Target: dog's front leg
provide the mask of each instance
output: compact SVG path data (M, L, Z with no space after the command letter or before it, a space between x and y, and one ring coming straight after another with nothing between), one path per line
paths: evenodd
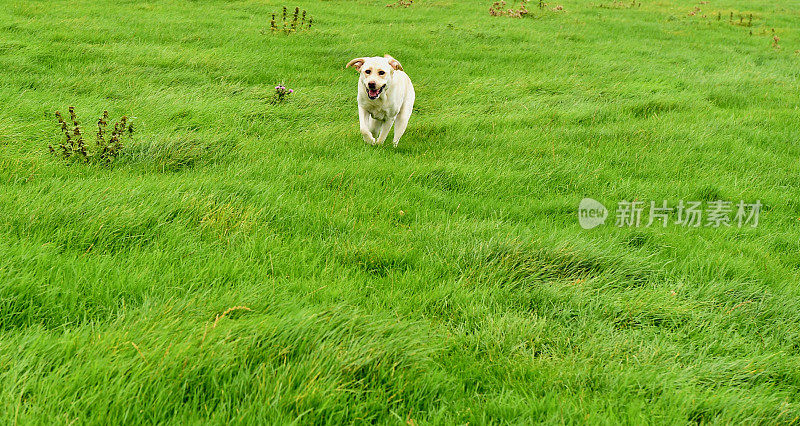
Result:
M369 113L363 108L359 105L358 109L359 111L359 115L360 131L365 142L374 146L376 142L370 128L370 122L371 118Z
M395 117L391 117L386 119L382 124L380 130L380 136L378 137L377 144L380 145L384 143L388 136L390 130L395 121Z

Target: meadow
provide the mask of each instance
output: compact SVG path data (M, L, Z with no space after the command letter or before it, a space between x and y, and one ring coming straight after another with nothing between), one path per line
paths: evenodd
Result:
M660 424L712 423L791 424L800 421L800 108L800 1L576 0L530 2L525 18L490 15L491 1L418 0L409 6L386 7L389 0L20 1L1 0L0 31L0 424L300 423L461 424L523 423ZM398 58L414 83L418 100L400 147L365 145L358 131L355 71L343 67L351 58L388 54ZM616 226L613 211L622 200L762 203L758 226ZM106 109L113 120L127 115L135 128L112 164L84 164L48 151L64 139L54 114L71 106L91 137L95 121ZM271 29L271 16L285 6L308 11L313 27L289 34ZM578 225L578 203L593 197L612 211L605 224L588 230ZM293 89L284 102L274 102L276 85Z

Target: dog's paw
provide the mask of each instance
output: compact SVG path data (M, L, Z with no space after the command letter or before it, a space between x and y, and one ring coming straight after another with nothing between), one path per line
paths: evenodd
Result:
M375 139L369 131L362 131L362 137L365 143L372 145L373 145L377 144Z

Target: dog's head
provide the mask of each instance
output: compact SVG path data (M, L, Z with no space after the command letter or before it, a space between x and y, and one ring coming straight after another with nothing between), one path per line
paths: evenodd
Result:
M345 67L353 66L360 73L359 84L363 86L368 97L373 100L378 98L384 92L385 88L391 85L393 77L394 71L403 69L400 63L389 55L382 57L366 57L356 58L350 61Z

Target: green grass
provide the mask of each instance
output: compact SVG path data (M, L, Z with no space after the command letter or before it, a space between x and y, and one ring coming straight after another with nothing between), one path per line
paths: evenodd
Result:
M420 0L408 8L387 8L384 1L126 1L5 1L0 13L0 423L253 423L261 421L311 423L490 423L544 421L556 423L792 423L800 420L800 201L799 3L783 2L643 0L641 7L607 7L612 1L564 0L561 13L530 6L533 15L523 20L488 16L489 1ZM577 204L587 196L613 207L620 200L760 200L764 205L758 228L615 227L611 224L586 231L577 224ZM387 53L399 59L416 86L416 108L399 148L365 146L358 131L354 71L342 68L353 57ZM60 136L53 112L71 105L89 126L103 111L133 117L137 132L113 168L68 163L46 151ZM269 19L284 5L307 9L316 22L312 30L288 36L269 33ZM270 104L274 85L282 83L296 91L287 104ZM752 28L729 24L729 12L755 15ZM772 48L772 27L780 38L780 49Z

